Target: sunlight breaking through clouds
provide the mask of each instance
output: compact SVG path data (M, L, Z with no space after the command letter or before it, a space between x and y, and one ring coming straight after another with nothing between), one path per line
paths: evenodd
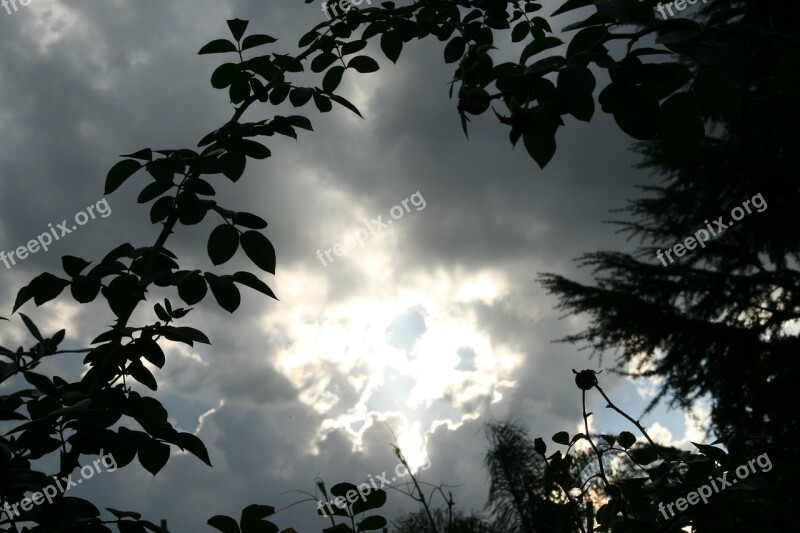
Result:
M481 327L476 312L476 305L493 306L507 291L507 285L499 275L488 271L471 274L439 271L433 274L409 275L402 281L384 285L382 279L392 273L369 276L365 274L363 291L339 302L331 302L322 310L309 287L324 288L313 272L286 274L282 280L289 291L284 301L294 302L292 310L268 318L269 328L288 340L276 355L275 367L298 389L300 400L326 417L318 437L331 430L340 429L350 434L356 449L360 448L362 435L374 423L391 418L398 441L412 466L425 463L425 436L440 425L456 430L465 421L478 418L488 405L500 400L503 390L515 386L509 378L523 362L523 355L493 341ZM357 259L354 269L375 262L382 247L377 246ZM465 349L471 354L469 367L461 365ZM383 285L384 290L376 291L371 285Z

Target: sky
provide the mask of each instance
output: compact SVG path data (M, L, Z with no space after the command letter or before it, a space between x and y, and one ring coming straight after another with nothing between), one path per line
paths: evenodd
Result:
M514 151L492 112L473 119L467 140L447 88L456 66L443 64L443 43L430 39L406 45L396 66L370 45L382 68L369 76L348 72L339 91L361 110L364 120L340 107L322 115L313 107L253 105L244 120L291 114L309 116L316 131L266 140L274 157L251 163L236 185L219 175L211 177L222 207L259 214L270 223L264 232L278 251L277 275L260 274L281 301L244 289L241 309L231 316L207 296L181 323L204 330L213 345L189 347L166 341L167 365L156 373L160 390L152 394L166 406L176 428L197 434L208 446L213 469L179 450L155 478L137 463L98 476L73 491L103 507L139 511L152 520L168 519L171 531L197 531L214 514L238 515L243 507L255 502L279 508L276 524L316 532L326 526L309 497L319 476L329 487L340 481L361 483L398 465L390 444L397 443L426 484L451 486L458 510L482 510L488 493L483 426L490 421L515 420L546 441L556 431L582 432L580 397L571 369L600 369L614 361L611 353L602 362L581 347L553 342L583 329L587 317L563 316L535 279L545 271L588 282L591 273L575 264L579 254L600 250L630 250L633 244L606 222L638 192L636 185L656 183L658 178L636 168L630 140L600 111L589 125L567 117L553 161L542 172L519 145ZM319 0L306 4L298 0L214 2L208 0L138 1L34 0L9 15L0 8L0 250L8 252L94 205L96 217L9 268L0 263L0 289L9 323L0 324L0 345L19 345L30 341L19 318L10 314L16 291L43 270L59 274L62 254L97 260L119 244L152 245L159 231L135 197L148 180L140 173L107 198L102 195L106 172L125 154L141 149L190 148L233 115L226 92L211 88L208 77L224 57L196 55L206 41L229 36L225 19L250 19L249 32L270 34L280 40L263 51L295 53L298 38L324 18ZM66 295L38 309L31 302L22 309L46 332L67 329L65 346L83 348L112 321L103 299L83 307ZM707 413L701 404L691 414L660 407L641 420L658 442L688 447L705 437L696 421ZM183 268L213 270L206 253L206 237L218 222L209 217L201 225L180 227L168 242ZM621 407L637 418L657 388L656 381L631 381L603 372L600 384ZM592 397L593 430L612 432L634 429ZM156 321L151 306L166 296L177 304L177 294L154 291L133 318L138 324ZM80 356L65 355L42 372L80 376ZM410 499L390 490L386 517L415 508ZM255 269L241 251L218 272ZM551 23L559 29L573 20L560 16Z

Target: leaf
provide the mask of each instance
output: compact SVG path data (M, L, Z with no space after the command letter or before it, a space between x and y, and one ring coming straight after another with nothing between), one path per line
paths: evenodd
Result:
M326 113L332 110L333 106L329 98L323 95L315 93L313 97L315 105L321 113Z
M556 144L554 134L550 136L541 135L537 135L533 133L523 133L523 143L528 153L542 169L547 165L554 155L556 150Z
M207 525L208 525L224 533L241 533L239 526L235 519L222 515L215 515L207 521Z
M155 181L143 188L138 197L137 202L140 203L146 203L160 196L170 190L174 185L171 180L164 180L162 181Z
M237 19L228 20L227 23L230 30L234 38L237 42L241 40L241 38L244 34L248 26L249 22L245 20Z
M460 60L464 54L466 45L466 41L463 37L457 36L449 41L444 50L444 58L446 63L452 63Z
M256 159L262 160L267 158L271 156L271 151L265 146L255 141L247 139L242 140L242 147L246 155L251 158Z
M247 522L252 522L259 521L276 513L274 507L263 505L251 504L242 510L240 521L243 525Z
M564 68L559 72L557 80L559 94L564 102L567 111L579 120L590 121L595 111L595 106L593 94L595 86L595 80L594 76L588 68L576 65Z
M387 525L386 519L382 516L377 515L375 516L371 516L358 523L358 531L371 531L380 529Z
M138 443L138 457L139 461L143 467L155 476L168 462L170 455L170 447L163 443L150 437L141 439Z
M211 86L217 89L223 89L231 85L235 77L240 72L240 67L238 64L230 63L225 63L216 68L211 77Z
M172 207L174 201L174 197L161 197L153 205L150 212L150 219L153 224L163 221L167 217Z
M289 99L291 103L294 107L300 107L306 104L310 100L314 93L312 89L304 87L293 89L290 94Z
M138 159L149 161L152 161L153 153L151 149L147 148L138 151L134 153L122 155L122 157Z
M403 40L398 31L387 31L381 35L380 44L382 50L388 59L389 59L395 64L401 53L403 48Z
M88 303L94 301L98 294L101 288L101 282L97 279L81 276L74 279L71 284L71 293L74 299L79 303Z
M273 292L265 283L252 273L245 271L234 273L233 280L237 283L239 283L262 293L274 299L279 300Z
M263 235L256 231L246 231L241 236L241 245L245 253L253 262L256 266L269 273L275 274L276 266L276 252L271 242Z
M194 341L206 344L211 344L210 341L206 335L200 331L190 327L180 327L164 326L160 331L163 336L169 340L179 342L183 342L192 346Z
M341 48L341 52L343 56L355 53L365 48L368 44L366 40L362 39L360 40L356 40L345 43Z
M363 119L363 117L358 109L350 102L344 98L338 95L333 94L329 97L334 101L345 107Z
M90 262L74 256L62 256L62 267L65 273L73 278L78 277L83 270L90 264Z
M226 39L217 39L211 41L202 47L198 53L200 55L222 53L237 52L237 48L235 44Z
M701 453L713 461L717 462L723 465L727 458L727 454L721 449L713 446L692 442L693 445L698 448Z
M339 59L334 53L330 52L322 52L313 59L311 63L311 70L317 73L322 72Z
M567 50L566 58L571 61L576 56L582 53L589 52L596 46L602 43L606 40L608 33L604 26L595 26L586 28L577 33L570 43Z
M238 212L233 216L232 221L235 225L251 229L263 229L268 226L267 222L258 216L248 212Z
M212 466L208 452L202 440L192 433L181 432L174 438L174 443L181 448L191 453L209 466Z
M360 55L353 58L348 62L348 68L353 68L357 71L361 73L370 73L379 70L379 66L377 62L372 58L368 56L364 55Z
M194 305L202 301L206 294L208 289L205 279L201 276L199 272L192 272L178 283L178 293L180 298L188 305Z
M29 317L24 314L20 313L20 316L26 327L35 338L39 341L43 340L42 336L38 329Z
M69 282L65 280L48 273L42 273L31 281L27 286L21 288L18 292L13 310L14 313L26 302L33 298L36 305L39 306L59 296L65 287L69 285Z
M155 378L152 374L141 362L137 360L130 363L128 367L128 371L131 377L132 377L137 381L154 391L157 391L157 382Z
M323 89L327 92L332 92L338 87L341 82L342 78L345 68L341 66L334 66L327 71L323 79L322 85Z
M156 341L149 339L139 343L144 357L150 363L159 368L163 368L165 361L165 355L163 351Z
M253 34L246 37L242 42L242 50L245 50L259 46L273 43L278 40L268 35L258 34Z
M44 394L53 398L59 398L58 390L50 379L43 375L34 372L24 371L23 375L26 381Z
M619 443L623 448L627 449L634 445L636 441L636 437L631 433L627 431L620 432L620 434L618 439Z
M218 277L210 273L206 273L205 276L212 293L220 307L232 313L238 308L241 302L241 298L239 290L235 285L231 276L224 276Z
M154 310L158 318L163 321L167 322L171 320L170 316L160 303L155 303Z
M570 440L568 432L564 431L561 431L552 436L552 440L558 444L568 445Z
M530 33L530 25L527 20L523 20L516 25L512 31L512 42L519 42L525 39Z
M240 240L238 231L235 227L228 224L221 224L212 231L209 237L207 245L207 250L209 257L214 265L220 265L226 262L232 258L238 249Z
M144 166L138 161L131 159L126 159L119 162L112 167L107 175L104 194L110 194L120 187L126 180Z
M353 514L357 514L382 507L386 503L387 497L387 493L382 489L378 489L370 492L366 497L366 502L360 497L352 506Z

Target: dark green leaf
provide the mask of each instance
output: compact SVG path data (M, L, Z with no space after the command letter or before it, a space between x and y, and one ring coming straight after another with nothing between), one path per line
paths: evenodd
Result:
M257 266L263 270L275 275L276 263L276 255L275 250L271 242L263 235L256 231L247 231L241 235L241 245L245 253L253 262Z
M151 438L143 438L138 443L138 455L139 461L144 468L154 475L155 475L165 466L169 459L170 453L170 446Z
M174 201L174 197L161 197L153 205L150 212L150 219L153 224L163 221L168 215Z
M386 519L382 516L377 515L375 516L371 516L358 523L358 531L372 531L380 529L387 525Z
M339 85L342 79L345 68L341 66L334 66L327 71L323 79L322 86L325 91L330 92L334 91Z
M333 107L330 99L326 96L319 94L315 93L313 96L315 105L321 113L326 113L331 111Z
M527 20L523 20L516 25L512 31L512 42L519 42L525 39L530 33L530 25Z
M251 288L277 300L278 299L271 289L262 281L258 277L251 273L246 271L242 271L234 274L232 279L236 282Z
M561 431L552 436L552 440L557 443L564 445L568 445L570 439L568 433L564 431Z
M207 521L207 525L208 525L224 533L241 533L239 526L236 520L230 517L222 515L215 515Z
M233 36L236 41L240 41L246 30L249 23L248 21L239 19L228 20L227 23L231 32Z
M368 45L367 41L362 39L363 40L357 40L346 43L341 47L341 52L343 56L355 53L363 49Z
M375 60L368 56L364 55L360 55L353 58L348 62L348 68L353 68L357 71L361 73L370 73L379 70L379 65Z
M242 42L242 50L246 50L252 48L266 44L270 44L276 42L276 39L270 36L261 34L253 34L246 37Z
M155 378L152 374L141 362L137 360L130 363L128 367L128 372L135 380L153 390L157 390L157 382Z
M153 365L159 368L163 368L165 361L165 354L157 342L151 339L146 340L136 343L140 346L144 358Z
M101 288L101 283L98 279L81 276L74 279L71 284L71 294L76 301L80 303L88 303L93 301L97 296Z
M26 286L20 289L17 295L13 311L14 313L21 306L32 298L37 306L39 306L57 297L70 282L48 273L43 273L36 277Z
M170 190L175 185L170 181L165 180L161 181L154 181L142 189L137 199L138 203L146 203L160 196Z
M235 225L251 229L263 229L268 226L267 222L258 216L248 212L238 212L233 216L232 221Z
M456 36L449 41L444 50L444 58L446 63L452 63L460 60L464 54L466 45L464 37Z
M203 46L198 53L199 55L221 53L236 52L237 50L236 45L227 39L216 39Z
M333 94L329 97L334 101L345 107L362 118L363 117L358 109L350 102L344 98L338 95Z
M126 180L140 169L142 168L142 164L136 160L130 159L126 159L119 162L112 167L107 175L104 194L109 194L113 192L123 184Z
M200 302L204 298L207 293L207 287L205 279L197 272L193 272L182 280L178 285L178 294L183 301L189 305L193 305Z
M210 234L207 246L208 255L214 265L219 265L225 263L233 257L239 246L239 232L235 227L228 224L221 224L214 229Z
M252 158L262 160L267 158L271 156L271 151L265 146L255 141L246 139L242 141L242 147L244 151L247 156Z
M636 437L631 433L623 430L620 434L618 439L619 443L623 448L627 449L634 445L636 441Z
M311 65L311 71L318 73L323 71L339 59L334 53L328 52L322 52L313 59Z
M380 45L382 50L388 59L389 59L395 64L401 53L403 48L403 39L397 31L389 31L381 34Z
M229 63L225 63L216 68L211 77L211 81L212 87L219 89L223 89L230 86L236 76L239 72L240 68L239 64Z
M66 255L68 256L62 256L62 267L65 273L74 278L80 275L80 274L90 263L89 261L73 256Z
M290 101L294 107L300 107L306 104L310 100L314 93L312 89L303 87L301 88L296 88L292 90L289 97Z
M42 341L43 337L36 326L29 317L24 314L20 313L21 318L26 327L29 331L38 341Z
M205 275L212 293L220 307L221 307L232 314L239 306L241 302L241 298L239 290L235 285L231 276L224 276L218 277L210 273L206 273Z
M353 514L357 514L382 507L385 503L387 499L387 493L381 489L371 491L366 497L366 501L360 497L352 506Z
M174 440L176 445L194 455L209 466L212 466L207 450L203 442L196 436L194 434L182 432L177 435Z
M577 33L568 46L566 57L570 61L576 56L582 53L592 51L592 49L605 41L607 37L607 32L604 26L596 26L583 29Z

